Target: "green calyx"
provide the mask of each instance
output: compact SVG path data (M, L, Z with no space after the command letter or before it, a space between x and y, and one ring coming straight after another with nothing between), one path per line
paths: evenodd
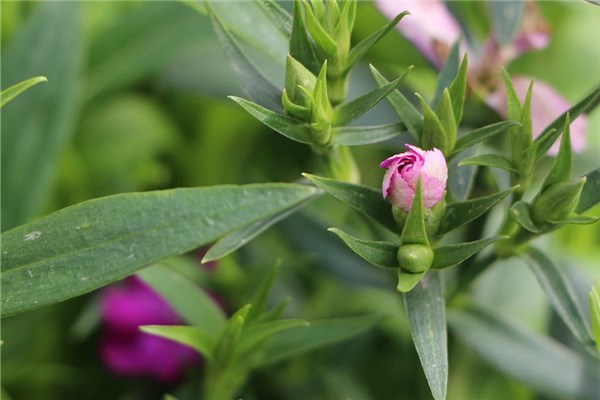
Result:
M573 212L577 206L582 189L586 181L585 177L578 179L560 182L553 185L542 192L532 205L532 220L539 226L543 226L567 219Z
M398 249L397 258L401 269L411 273L419 273L427 271L432 265L434 257L434 251L428 246L416 244L408 244L402 246Z

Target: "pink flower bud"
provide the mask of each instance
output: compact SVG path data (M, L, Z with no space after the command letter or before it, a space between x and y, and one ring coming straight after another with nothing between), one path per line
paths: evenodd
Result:
M387 169L383 179L382 190L384 199L389 197L392 204L408 212L411 208L419 177L422 179L422 187L423 203L425 208L431 208L444 197L448 173L446 161L442 152L436 148L426 151L411 145L406 145L408 152L397 154L383 161L380 166Z

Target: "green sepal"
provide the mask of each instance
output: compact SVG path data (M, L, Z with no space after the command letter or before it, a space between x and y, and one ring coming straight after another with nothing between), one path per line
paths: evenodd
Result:
M512 219L524 228L529 231L533 233L540 233L541 231L537 224L533 220L531 216L531 212L529 204L524 201L517 201L511 206L509 211Z
M445 133L446 139L444 154L450 154L455 146L457 138L457 125L455 119L452 102L448 88L444 89L440 103L436 109L436 113Z
M460 202L452 203L447 206L444 216L441 221L439 229L437 233L441 235L461 226L471 221L480 216L496 204L505 198L515 190L518 187L516 186L503 191L487 196Z
M519 123L512 121L504 121L485 126L466 133L457 139L454 149L447 158L452 158L465 149L480 143L496 135L504 132L510 129L521 125Z
M403 94L396 90L390 93L387 97L387 99L397 113L400 119L405 125L413 138L415 139L417 143L420 143L421 134L423 126L423 117L413 105ZM379 88L389 83L374 66L370 65L371 72Z
M566 115L560 147L551 169L543 183L541 190L542 192L553 185L570 179L572 170L573 158L573 153L571 145L570 132L570 119L569 114Z
M459 126L462 117L465 97L468 63L468 54L465 53L456 77L448 89L452 104L456 126Z
M394 220L391 208L390 203L383 198L381 191L368 187L317 176L305 173L302 175L318 187L339 200L340 200L369 217L388 229L392 232L396 232L398 228Z
M268 127L292 140L306 144L314 144L312 131L311 127L307 124L298 120L280 114L245 99L233 96L228 97L237 103L249 113Z
M293 17L292 32L290 38L289 49L290 55L316 75L319 71L321 67L321 63L312 44L313 43L308 36L304 17L303 16L301 0L294 1Z
M247 304L232 315L228 321L214 351L214 362L218 365L226 365L231 360L236 346L242 334L248 313L251 307L251 304Z
M213 353L215 348L215 344L211 337L199 329L195 327L185 325L181 326L147 325L138 327L141 331L150 334L171 340L188 346L194 349L209 361L211 361L213 357Z
M18 83L0 92L0 108L5 105L20 94L33 86L43 82L47 82L49 80L44 76L37 76Z
M521 176L527 176L531 175L531 171L535 160L534 155L527 151L533 143L532 118L531 103L533 84L533 80L529 86L524 104L523 105L521 119L520 118L521 128L513 130L513 134L511 137L512 157L513 163L517 168Z
M542 226L553 221L558 221L566 219L570 216L575 209L579 201L580 194L587 178L583 177L578 179L560 182L548 188L539 195L533 202L531 209L531 215L532 219L538 226Z
M523 109L509 74L504 68L501 67L504 81L507 100L507 109L508 119L515 121L520 121L523 111Z
M508 239L508 236L495 236L493 237L486 238L475 241L439 247L434 249L434 259L430 269L441 269L450 267L459 264L470 257L474 255L482 249L495 242L501 240Z
M309 70L292 56L289 53L286 59L286 73L285 78L286 88L289 98L292 102L299 103L299 99L297 97L297 88L298 86L306 88L310 93L314 92L317 81L317 77ZM305 106L305 104L300 104Z
M448 154L447 144L448 142L446 133L441 122L436 114L422 96L416 93L416 95L420 101L423 111L423 121L421 139L420 143L423 150L429 150L433 148L439 149L444 155Z
M338 47L334 40L318 21L314 11L310 4L308 2L304 2L307 29L317 46L329 57L334 57L337 55Z
M288 115L294 118L305 121L310 121L312 112L309 108L293 103L290 99L285 88L282 93L282 104L284 109Z
M397 258L400 269L404 270L405 272L416 273L420 273L425 272L430 269L434 259L434 252L428 245L416 244L404 244L398 248Z
M368 126L344 126L332 129L332 134L330 144L334 145L355 146L377 143L390 139L407 131L404 123L392 123L392 124Z
M399 14L385 26L376 31L353 47L349 53L345 71L346 74L366 53L374 45L397 25L403 17L410 13L406 11Z
M402 293L406 293L411 291L423 278L426 272L416 273L412 273L405 271L401 269L398 269L398 283L396 288L398 292Z
M333 113L330 101L329 101L327 85L327 60L325 60L317 78L313 94L314 103L312 106L311 127L313 130L312 134L313 142L320 145L324 145L328 143L331 136L331 132Z
M333 126L337 127L338 126L346 125L364 114L392 92L400 85L412 67L409 67L400 77L395 80L372 91L353 100L339 105L334 108Z
M356 238L348 234L337 228L330 228L327 230L335 234L355 253L373 265L387 269L398 269L398 262L397 258L398 246L391 243L379 241L369 241Z
M406 244L418 244L426 246L429 246L429 242L425 225L425 215L423 203L422 188L422 178L419 176L412 205L407 217L400 239L401 247Z
M485 155L480 155L466 158L462 160L458 163L458 166L473 165L483 166L487 167L498 168L511 172L516 173L517 171L513 166L511 160L503 156L495 154L487 154Z

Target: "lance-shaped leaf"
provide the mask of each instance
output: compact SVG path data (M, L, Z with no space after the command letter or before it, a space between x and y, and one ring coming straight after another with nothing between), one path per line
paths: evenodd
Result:
M248 313L247 318L248 322L250 322L258 317L265 311L269 297L272 286L279 271L280 267L280 263L278 262L261 282L258 288L254 294L250 302L253 305Z
M368 187L335 180L304 173L303 176L310 180L315 185L329 194L342 201L376 221L393 232L397 231L398 227L393 217L390 203L383 198L381 191Z
M511 128L519 125L519 123L512 121L502 121L468 132L457 139L455 147L449 157L450 159L465 149L480 143L496 135L504 132Z
M434 249L434 260L431 269L441 269L453 266L458 264L470 257L474 255L482 249L499 240L507 239L509 236L496 236L482 239L475 241L439 247Z
M458 166L462 166L473 165L489 167L494 168L499 168L511 172L518 172L513 166L511 160L503 156L495 154L485 154L466 158L462 160L458 163Z
M468 53L465 53L460 68L456 77L452 83L448 88L454 114L455 120L456 125L458 126L462 118L465 96L466 86L466 82L468 63Z
M289 13L273 0L254 0L258 5L269 18L285 36L290 37L292 33L293 17Z
M600 202L600 168L599 168L591 172L586 175L586 181L582 189L578 205L576 209L576 213L582 213L586 211Z
M549 125L544 130L540 136L535 141L533 145L535 150L535 159L538 160L546 154L560 135L559 129L564 125L568 114L571 120L575 120L581 114L590 112L600 104L600 86L598 86L587 96L568 110L562 114Z
M423 110L424 120L423 118L422 132L420 140L421 147L426 150L433 148L437 148L445 154L448 154L448 150L447 145L448 141L446 132L437 115L422 97L417 92L416 95L419 99Z
M444 89L441 101L436 110L438 117L446 135L446 144L444 148L446 149L445 154L450 154L455 147L457 136L457 125L455 120L452 102L448 89Z
M246 355L250 354L259 350L259 346L263 345L266 341L275 335L288 330L299 328L305 328L310 326L310 322L299 319L287 319L285 320L281 320L259 323L245 329L238 343L236 343L236 348L233 355L233 359L237 360Z
M405 11L399 14L386 25L375 32L354 46L350 51L348 57L347 66L345 72L347 72L365 55L367 51L396 26L405 15L409 14L409 12Z
M353 251L358 255L370 263L381 268L396 269L398 268L398 263L397 256L398 246L391 243L379 241L371 241L359 239L347 234L341 230L336 228L329 228L328 230L334 233Z
M0 108L2 107L20 94L33 86L43 82L47 82L49 80L44 76L38 76L26 80L16 84L0 92Z
M247 314L252 306L249 303L233 314L226 324L224 331L214 349L214 360L217 365L225 365L230 362L235 350L235 347L239 340L245 327Z
M232 35L216 15L212 9L209 2L206 2L207 10L212 22L214 29L234 71L243 90L252 100L264 106L274 110L282 110L281 101L281 90L276 87L268 78L263 75L260 71L244 53Z
M423 203L422 186L422 178L419 176L412 205L405 222L400 239L401 246L407 244L417 244L427 246L429 245L425 223L425 216Z
M420 140L423 122L423 117L408 99L402 94L396 90L388 95L387 99L398 114L401 120L406 126L411 135L418 143ZM370 65L371 72L379 88L389 83L374 66Z
M524 228L529 231L535 233L539 233L540 229L533 221L531 217L531 212L529 204L523 201L519 201L510 206L510 212L511 218Z
M333 126L339 126L346 125L361 116L373 107L397 88L403 80L411 68L408 68L399 78L351 101L341 104L334 108Z
M509 74L503 67L502 70L507 100L507 113L510 120L516 121L520 121L523 111L522 106Z
M333 145L356 146L377 143L390 139L402 133L406 132L406 126L402 123L392 123L392 124L369 126L348 127L350 126L335 128L332 131L332 135L330 143Z
M175 326L153 325L147 325L139 327L143 332L168 339L188 346L192 348L202 355L208 360L212 360L215 343L214 339L196 327L188 326Z
M278 213L303 201L315 193L315 188L293 184L259 184L242 186L218 186L206 188L178 189L141 193L121 194L88 201L56 212L32 223L2 233L2 316L8 316L68 299L128 276L140 268L211 242L230 231Z
M322 64L319 59L312 44L312 40L307 36L307 30L304 17L303 16L301 1L294 1L293 10L293 23L289 46L290 50L290 55L300 62L314 74L318 74Z
M436 400L446 399L446 393L448 374L447 338L443 283L441 271L429 271L417 285L409 292L404 294L404 300L405 310L409 320L411 335L433 396Z
M453 45L443 66L438 76L438 80L434 97L431 107L436 108L440 102L445 88L449 87L456 78L459 72L460 54L460 42L458 39Z
M427 272L413 273L409 272L402 269L398 269L398 282L396 287L397 291L401 293L405 293L409 292L422 280L426 273Z
M573 152L571 147L570 130L569 126L570 122L569 114L566 115L560 147L551 169L543 183L540 192L543 191L553 185L570 179L571 175L573 160Z
M496 193L492 195L478 198L462 202L453 203L448 205L445 213L440 224L438 234L441 235L467 223L480 216L496 204L505 198L517 188L513 187L504 191Z
M534 163L534 158L532 153L528 151L533 142L532 119L532 114L531 103L533 87L533 81L530 82L525 101L523 105L521 119L520 118L521 127L517 129L512 130L511 143L513 163L522 175L526 176L530 174Z
M570 284L557 266L542 252L534 247L530 247L523 255L525 260L541 285L554 309L566 325L581 344L588 352L596 357L600 358L600 353L597 348L586 319L578 302L575 293Z
M237 103L249 113L264 124L275 131L292 140L306 144L313 144L312 130L308 124L291 118L273 111L253 102L233 96L228 97Z

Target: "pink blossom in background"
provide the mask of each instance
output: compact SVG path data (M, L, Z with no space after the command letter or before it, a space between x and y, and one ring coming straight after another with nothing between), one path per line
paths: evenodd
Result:
M463 37L459 24L442 0L409 1L403 0L376 0L376 5L387 18L391 19L404 10L408 10L412 14L407 16L398 24L398 28L432 64L439 68L443 65L451 47L456 41L460 39L461 49L469 55L468 83L471 89L475 90L485 99L487 104L506 118L506 100L500 67L505 66L522 54L530 51L543 49L548 46L550 39L548 26L537 10L534 2L528 2L520 29L512 43L501 47L492 35L482 44L480 52L468 47ZM569 102L548 84L536 80L532 96L532 116L534 136L538 136L541 131L570 107ZM579 116L571 125L571 133L573 141L573 150L577 152L585 150L585 133L587 125L585 116ZM523 99L527 90L530 77L516 77L514 84L518 94ZM548 153L556 154L558 143Z
M421 177L424 208L431 208L444 198L448 173L445 157L439 149L434 149L426 151L411 145L406 145L408 152L397 154L383 161L380 166L387 169L382 182L383 198L390 198L391 204L409 212L413 202L419 177Z

